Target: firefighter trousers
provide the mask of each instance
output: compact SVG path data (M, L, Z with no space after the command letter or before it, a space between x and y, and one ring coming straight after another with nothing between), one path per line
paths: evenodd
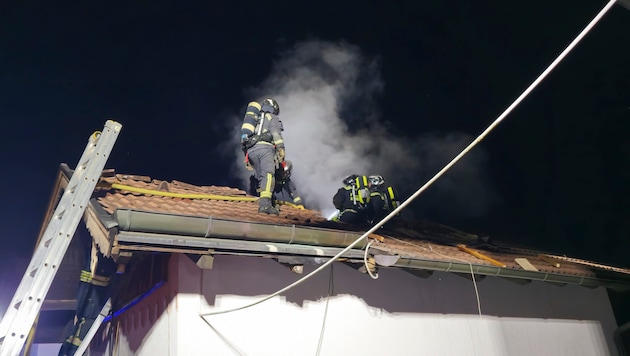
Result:
M258 143L248 150L248 155L250 163L254 169L256 178L258 180L260 187L260 192L261 204L268 199L271 199L275 184L275 163L274 158L275 152L275 148L270 144L262 142L264 143Z

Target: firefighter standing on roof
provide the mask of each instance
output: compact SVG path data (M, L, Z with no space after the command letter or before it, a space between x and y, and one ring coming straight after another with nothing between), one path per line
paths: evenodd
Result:
M241 129L241 142L248 162L255 171L256 178L260 184L259 203L258 212L279 215L279 209L273 205L272 195L275 184L275 170L284 160L285 155L284 142L281 133L283 129L282 124L278 117L279 111L279 104L273 98L267 98L260 102L252 101L248 105Z

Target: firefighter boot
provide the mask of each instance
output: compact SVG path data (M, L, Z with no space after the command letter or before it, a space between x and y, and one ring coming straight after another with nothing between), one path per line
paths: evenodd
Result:
M279 215L279 210L275 207L272 204L272 202L270 198L260 198L259 201L259 205L258 212L261 213Z

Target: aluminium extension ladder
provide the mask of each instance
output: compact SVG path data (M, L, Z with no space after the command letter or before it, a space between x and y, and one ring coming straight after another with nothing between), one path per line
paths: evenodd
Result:
M108 119L102 132L96 132L90 136L88 143L34 253L27 269L0 324L0 356L15 356L19 355L44 301L59 267L82 217L89 200L101 175L106 162L122 127L120 123Z

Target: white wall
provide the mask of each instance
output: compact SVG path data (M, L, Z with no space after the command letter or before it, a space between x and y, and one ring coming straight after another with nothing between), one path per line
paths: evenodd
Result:
M200 312L220 311L245 305L277 291L301 277L275 261L258 257L216 256L213 270L200 270L185 256L175 255L172 260L171 276L168 284L155 293L156 302L170 303L165 313L150 324L155 328L149 332L147 327L128 329L119 336L118 355L349 355L616 355L612 334L616 326L605 288L592 289L571 285L561 287L541 282L520 285L503 279L489 277L477 283L483 316L478 315L474 286L471 281L450 273L436 273L429 278L424 279L398 269L379 269L379 278L375 280L342 263L335 263L332 276L330 267L281 296L242 310L206 317L209 325L199 317ZM127 314L143 310L143 302ZM331 277L333 288L332 296L327 298ZM305 266L305 274L313 270L318 266ZM179 286L179 294L175 295L174 287Z
M177 258L174 258L175 268L169 269L169 279L175 283L166 283L155 290L130 308L121 313L112 321L102 325L90 344L90 355L110 355L110 349L113 349L113 355L125 356L132 355L177 355L176 344L176 317L177 305L176 292L178 277Z
M63 344L57 343L39 343L37 344L33 344L30 351L30 356L47 356L58 355L60 349Z

